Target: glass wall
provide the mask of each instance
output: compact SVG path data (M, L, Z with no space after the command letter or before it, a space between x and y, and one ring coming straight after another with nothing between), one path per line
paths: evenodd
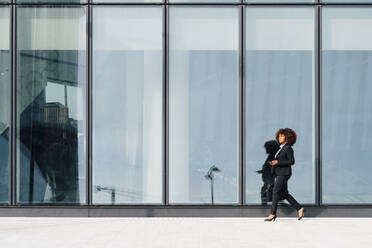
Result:
M9 170L10 158L9 154L10 154L10 106L11 100L10 95L10 77L11 73L10 68L10 35L9 29L10 13L10 8L3 6L5 7L0 7L0 28L1 32L0 41L0 203L7 203L8 201Z
M315 12L313 8L301 7L284 7L280 8L264 7L246 8L246 77L245 96L246 150L246 200L247 204L267 203L265 191L269 183L273 182L274 178L270 171L271 166L264 163L268 155L273 152L271 140L275 140L275 135L278 129L288 127L296 131L298 138L296 143L293 147L295 154L295 165L293 165L292 177L289 183L289 190L301 203L315 203L315 181L314 140L315 136L314 123L314 49L315 45L314 18Z
M93 13L94 18L93 27L93 189L94 203L162 203L162 167L163 161L162 136L163 100L162 71L162 7L95 7Z
M329 204L339 204L372 203L372 181L369 176L372 172L372 168L369 155L372 149L372 100L371 96L372 88L371 82L372 78L372 7L366 7L332 7L323 8L323 23L322 27L323 41L322 45L323 49L322 56L323 60L322 91L322 126L323 130L322 139L323 154L322 169L322 186L323 202Z
M211 204L213 195L213 203L238 203L238 102L238 79L239 15L238 8L232 7L171 7L169 14L170 18L169 35L169 182L169 203L188 203ZM216 167L220 171L213 171L212 166ZM213 191L211 186L213 177Z
M372 91L372 0L323 0L168 0L20 0L10 3L0 1L0 204L93 205L254 205L268 205L264 189L273 181L269 166L264 166L278 129L288 127L297 131L298 139L294 146L295 158L289 190L301 204L372 204L372 186L368 176L372 171L368 158L372 145L372 101L368 94ZM323 2L339 2L331 6Z
M86 7L17 7L17 78L16 125L17 203L85 203L86 131L86 92Z

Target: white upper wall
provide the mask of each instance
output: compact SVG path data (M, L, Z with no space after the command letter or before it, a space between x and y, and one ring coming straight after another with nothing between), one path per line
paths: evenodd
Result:
M94 49L101 50L162 50L162 7L148 8L129 7L124 8L112 7L101 7L99 8L94 8L93 14L94 18L93 27L93 43Z
M323 38L322 36L323 44L323 50L372 50L372 8L365 7L349 8L323 8Z
M234 7L226 8L212 7L190 8L186 7L182 8L177 7L175 8L170 8L169 14L170 16L169 32L170 40L170 49L175 50L238 50L239 46L239 9Z
M290 8L286 7L280 8L275 7L275 8L268 7L258 8L254 7L246 9L246 46L247 50L313 50L315 42L314 17L315 12L313 8Z
M198 8L170 8L170 35L172 39L171 49L186 50L237 50L239 33L238 16L238 8L232 8L204 7ZM299 8L264 8L248 7L246 11L247 28L246 39L247 50L312 50L314 46L314 9L305 7ZM19 49L86 50L86 8L18 8L18 41L17 45ZM147 11L139 8L125 9L102 8L94 12L95 24L99 30L108 30L103 34L94 37L95 49L123 49L127 50L144 49L158 49L162 48L161 39L157 38L162 31L161 8L158 12L151 9ZM323 25L323 50L372 50L372 8L338 8L329 8L323 8ZM9 8L0 8L0 30L9 30ZM0 49L9 49L9 36L0 36Z
M18 36L17 41L17 48L21 50L86 50L86 9L81 7L65 8L57 8L19 8L17 13L18 19L17 32Z

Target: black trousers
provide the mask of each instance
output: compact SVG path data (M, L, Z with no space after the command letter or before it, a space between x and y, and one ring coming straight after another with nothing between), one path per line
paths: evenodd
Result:
M303 207L288 193L287 183L289 179L292 176L288 175L290 176L276 176L276 180L274 184L272 195L272 199L271 214L277 215L276 214L278 202L280 200L280 196L281 196L289 202L293 208L295 208L297 211Z

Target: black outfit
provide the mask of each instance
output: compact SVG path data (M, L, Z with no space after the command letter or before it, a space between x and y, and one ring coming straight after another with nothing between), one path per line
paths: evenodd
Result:
M262 178L263 184L261 188L261 204L266 205L269 200L267 197L266 191L269 185L274 183L274 181L275 175L271 172L272 166L268 163L273 160L274 160L275 156L275 155L280 148L280 146L276 140L270 140L265 142L264 147L268 155L263 165L262 164L262 169L255 172L262 174Z
M272 166L271 171L276 177L277 180L274 183L272 199L271 214L276 215L277 207L278 202L281 196L289 202L297 211L303 207L288 193L287 183L292 174L291 165L295 164L294 153L292 148L287 142L282 148L280 152L279 152L274 160L278 160L278 165Z

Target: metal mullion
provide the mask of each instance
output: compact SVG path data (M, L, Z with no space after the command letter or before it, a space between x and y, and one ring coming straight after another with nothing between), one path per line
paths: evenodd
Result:
M240 193L240 197L239 201L242 206L246 204L246 175L245 146L246 139L245 134L245 39L246 41L245 32L245 27L246 23L245 14L245 0L241 0L240 3L242 4L240 7L240 26L239 35L240 47L239 45L240 53L240 84L239 95L240 99L239 103L240 109L239 114L240 112L240 127L239 131L240 147L240 157L239 155L240 162L239 164L240 168L239 179Z
M312 106L314 109L314 116L313 125L315 125L314 142L315 164L315 204L319 206L319 188L320 184L319 177L319 136L318 138L319 130L319 6L315 7L314 30L314 59L313 63L314 69L314 78L313 82L314 92L314 96L312 96L314 100L314 105Z
M239 132L239 186L240 190L239 199L239 204L244 205L246 201L245 198L245 188L246 184L245 169L245 6L240 6L239 31L239 88L239 127L240 125Z
M16 106L15 108L16 103L15 101L16 87L15 83L16 79L16 41L15 37L16 29L16 5L10 5L10 46L10 64L11 72L10 79L11 77L10 84L10 98L11 102L10 111L10 164L9 186L8 191L9 196L8 200L10 205L16 205L16 194L15 169L16 165L15 160L15 143L16 115L15 110L16 112Z
M320 186L321 182L320 173L320 149L319 151L320 144L319 131L320 126L319 119L320 121L319 114L320 114L319 109L320 104L319 101L319 92L320 72L319 67L320 61L319 63L320 54L319 49L320 51L320 35L319 31L320 17L320 7L322 3L322 0L315 0L316 4L317 2L315 17L315 53L314 57L315 63L315 73L314 77L315 91L314 89L315 97L315 106L313 106L315 109L315 141L315 148L314 146L315 152L315 205L320 206Z
M87 76L86 83L87 81L86 96L86 140L87 153L86 156L86 195L85 204L92 205L92 34L91 36L92 30L92 8L89 4L87 7L86 26L87 30L86 31L87 36L86 39L86 45L87 53L86 57L87 61L87 71L86 69Z
M168 20L169 14L169 10L167 4L163 8L163 85L163 145L163 205L169 205L169 34L169 25ZM165 4L169 1L165 0Z
M317 119L316 123L317 127L316 143L317 147L317 160L316 158L317 164L317 197L316 202L318 206L322 206L322 51L322 10L321 6L317 6L317 27L316 25L317 33L316 31L317 38L317 61L316 59L317 65L317 75L316 81L317 79L316 88L317 86L316 92L317 96L316 103L317 104L316 109L317 113L316 117Z

